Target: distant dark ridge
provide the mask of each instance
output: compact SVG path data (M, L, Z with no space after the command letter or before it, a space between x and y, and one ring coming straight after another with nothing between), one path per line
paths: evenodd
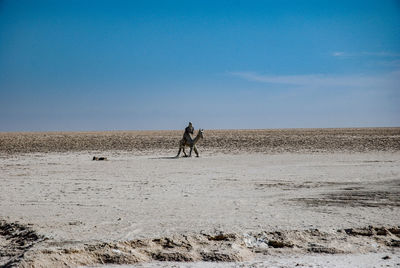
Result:
M356 152L379 151L400 151L400 128L347 128L345 129L285 129L263 130L205 130L203 139L197 146L203 150L227 153L258 152L262 153L279 152L326 152L343 151ZM47 152L90 151L121 150L142 153L164 150L178 150L178 142L182 137L183 131L111 131L109 132L54 132L32 133L0 133L0 153L24 153Z

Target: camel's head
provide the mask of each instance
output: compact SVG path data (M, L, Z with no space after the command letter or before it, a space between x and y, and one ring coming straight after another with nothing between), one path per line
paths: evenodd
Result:
M199 129L198 136L199 134L200 138L204 139L203 138L203 134L204 130L203 129Z

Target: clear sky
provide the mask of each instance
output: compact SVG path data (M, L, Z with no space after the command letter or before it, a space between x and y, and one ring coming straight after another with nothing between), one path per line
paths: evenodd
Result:
M0 0L0 131L68 131L93 130L183 129L190 120L196 129L200 127L205 129L329 127L355 127L400 126L400 1L326 1L322 0L286 1L166 1L104 1L74 0L28 1Z

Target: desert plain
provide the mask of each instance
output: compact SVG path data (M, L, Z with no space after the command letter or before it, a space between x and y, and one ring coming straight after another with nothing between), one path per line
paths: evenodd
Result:
M330 267L400 267L400 128L351 128L343 129L210 130L204 130L204 137L197 145L201 157L175 157L183 131L44 132L40 133L0 133L0 267L66 267L123 265L123 267ZM108 158L103 161L92 161L94 156Z

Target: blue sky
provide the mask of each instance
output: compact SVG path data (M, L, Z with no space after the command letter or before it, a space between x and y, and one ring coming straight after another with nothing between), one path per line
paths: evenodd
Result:
M22 1L2 0L0 4L0 131L67 131L92 130L182 129L191 120L196 128L212 129L255 128L346 127L400 126L400 1L144 1L55 1Z

